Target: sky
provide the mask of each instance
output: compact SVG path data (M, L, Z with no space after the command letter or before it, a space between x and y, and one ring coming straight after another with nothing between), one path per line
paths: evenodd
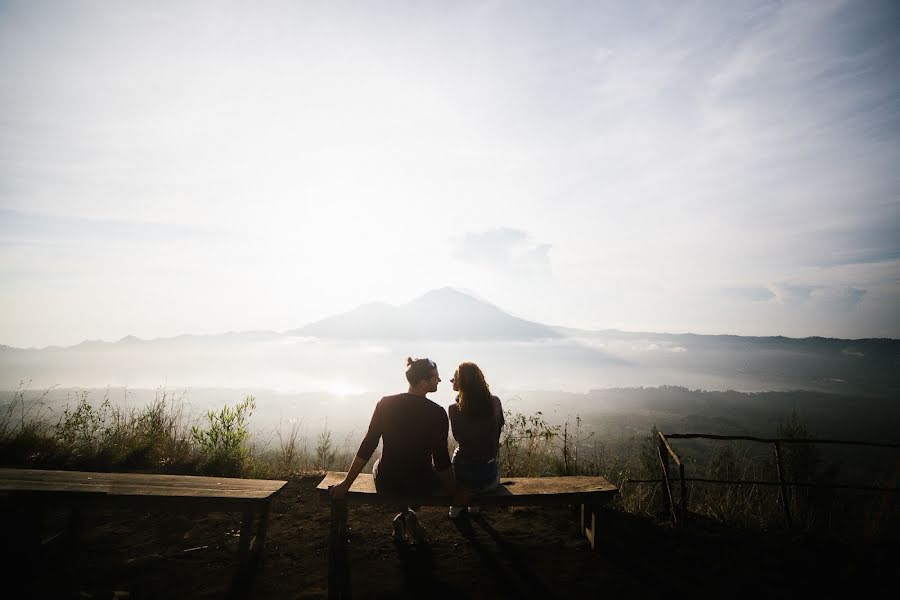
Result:
M892 0L783 2L189 2L0 2L0 344L21 347L247 330L285 331L374 300L400 304L444 285L469 291L517 316L549 324L592 329L806 337L900 337L900 6Z

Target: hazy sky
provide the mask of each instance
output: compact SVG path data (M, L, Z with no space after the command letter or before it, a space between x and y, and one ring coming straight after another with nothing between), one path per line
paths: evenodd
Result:
M896 1L811 2L177 2L0 2L0 344L27 346L250 329L286 330L375 299L401 304L430 289L450 285L471 291L523 318L573 327L754 335L900 337L900 7Z

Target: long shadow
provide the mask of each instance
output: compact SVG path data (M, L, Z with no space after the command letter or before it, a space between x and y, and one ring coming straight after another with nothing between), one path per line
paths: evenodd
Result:
M469 543L479 557L481 563L494 578L498 580L500 589L504 590L506 598L521 598L524 592L527 597L527 589L511 577L507 569L498 559L495 553L478 539L476 532L469 518L463 516L452 520L456 528Z
M402 542L395 542L399 557L403 576L410 598L434 598L449 597L445 586L440 585L435 575L434 559L432 549L428 543L423 543L412 545Z
M553 591L536 574L534 569L514 546L505 540L481 514L453 521L460 532L470 543L483 562L500 581L501 589L507 591L506 596L512 598L533 597L554 598ZM493 552L484 544L479 541L472 526L473 520L495 543L499 553L506 561L513 573L498 558L497 553Z

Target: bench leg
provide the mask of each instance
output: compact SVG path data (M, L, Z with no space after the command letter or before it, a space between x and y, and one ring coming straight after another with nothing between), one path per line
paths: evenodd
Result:
M266 540L268 524L268 519L270 511L270 503L267 502L259 514L259 518L257 532L252 545L251 569L255 572L261 562Z
M347 508L345 500L331 500L331 516L329 536L328 561L328 594L330 599L351 599L350 574L346 551L347 529Z
M27 563L35 565L41 563L38 559L42 548L42 542L43 528L45 513L45 508L43 504L39 502L33 502L23 506L22 525L24 536L24 554L27 558Z
M248 506L243 512L241 526L236 565L227 596L231 600L247 598L249 594L249 584L252 567L250 556L250 549L254 542L252 530L253 521L257 511Z
M244 510L241 526L241 530L239 542L238 557L239 565L243 566L247 561L252 540L252 523L257 511L250 508Z
M582 504L581 507L581 520L580 529L590 543L591 550L596 550L596 534L597 508L590 505Z
M79 548L84 537L85 525L85 518L84 509L80 504L72 507L66 534L66 543L69 549L72 550Z

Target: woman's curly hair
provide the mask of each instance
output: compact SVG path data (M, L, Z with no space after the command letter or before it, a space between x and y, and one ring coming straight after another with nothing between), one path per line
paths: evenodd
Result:
M454 376L459 392L457 402L462 413L472 417L483 417L492 414L491 392L482 371L474 362L463 362L458 367Z

